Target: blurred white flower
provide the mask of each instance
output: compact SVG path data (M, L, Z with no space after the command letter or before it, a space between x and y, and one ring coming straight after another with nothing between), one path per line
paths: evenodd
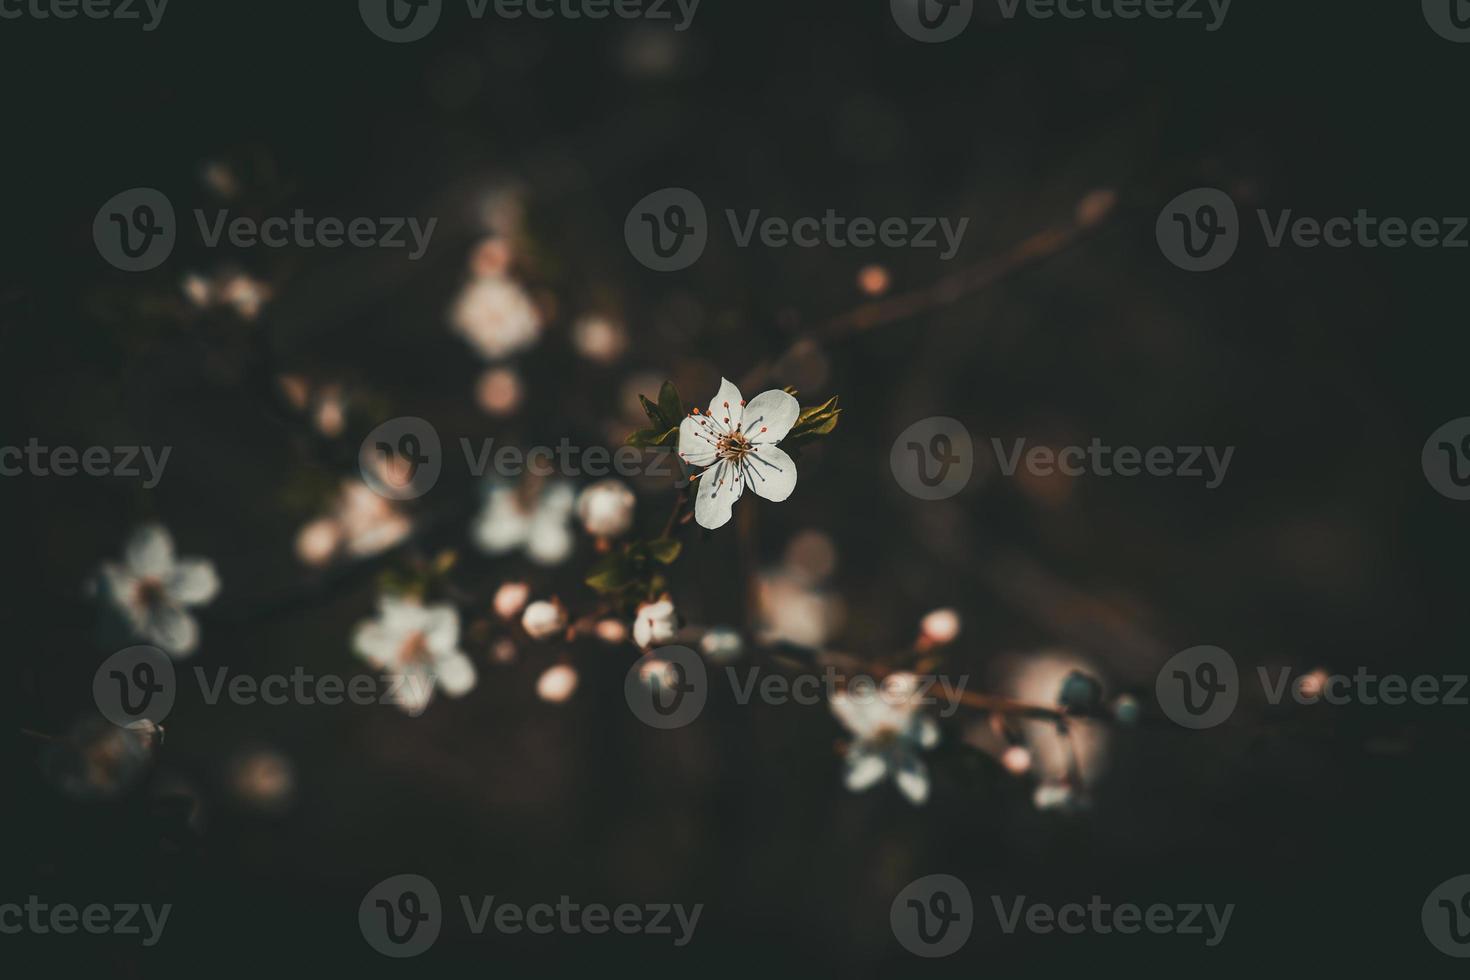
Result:
M1070 784L1063 782L1045 781L1037 785L1033 795L1033 803L1039 811L1054 810L1069 811L1083 807L1083 802Z
M934 646L947 644L954 641L958 636L961 628L961 621L957 612L949 608L942 608L933 611L924 616L920 624L920 632L921 640L928 645Z
M415 599L385 595L379 597L378 618L360 623L354 632L353 649L358 656L397 679L396 688L389 692L405 712L416 715L426 707L436 687L450 697L458 697L474 689L478 675L472 662L459 648L460 621L457 609L449 604L424 605Z
M530 597L530 586L523 582L506 582L499 587L492 601L493 608L497 615L506 620L514 619L522 611Z
M514 485L492 480L488 485L485 502L473 528L473 537L479 548L490 555L501 555L522 549L534 563L547 566L559 564L569 557L576 543L570 524L576 498L573 488L563 482L545 486L534 500L528 502Z
M472 255L470 265L472 273L477 277L483 278L501 276L507 272L512 258L510 246L506 239L499 237L490 237L483 240L476 248Z
M136 636L176 656L187 656L197 649L199 638L198 622L185 610L210 603L219 591L220 583L214 564L203 558L176 558L170 533L162 525L150 524L135 531L127 544L123 563L104 563L99 572L110 602L121 613Z
M558 600L553 599L534 602L527 606L523 614L521 623L524 630L532 639L543 640L559 634L567 625L567 613Z
M488 360L501 360L532 346L538 341L542 326L540 314L525 291L514 281L504 276L493 275L474 279L465 286L456 303L451 317L453 327Z
M906 798L916 805L924 803L929 795L929 779L927 767L919 752L937 746L940 736L938 724L933 718L921 712L912 675L895 674L887 678L882 688L874 687L851 689L834 694L830 701L832 712L855 737L847 752L845 782L849 791L862 792L890 776Z
M41 756L42 773L64 794L75 799L96 799L114 797L128 789L140 778L150 763L156 743L149 734L130 726L123 729L96 715L84 719L72 728L66 737L49 742Z
M587 532L597 537L614 538L626 533L632 527L636 500L632 491L620 480L609 478L594 483L581 490L577 504L578 516Z
M541 699L551 703L561 703L569 699L577 688L579 678L576 670L570 666L562 664L551 667L544 672L537 681L537 694Z
M1012 745L1005 750L1001 757L1002 764L1012 775L1022 775L1030 769L1032 764L1032 757L1030 751L1023 746L1017 745Z
M791 430L801 410L795 397L782 390L770 389L746 403L737 387L724 378L707 414L696 413L684 419L680 426L679 455L689 465L703 469L696 483L695 520L706 529L718 529L730 520L733 506L748 485L758 495L777 502L786 500L796 487L797 473L793 459L776 445Z
M677 618L674 605L670 599L663 598L655 602L641 604L637 611L632 630L635 643L640 647L645 649L670 642L674 637L677 630Z
M756 593L762 640L769 642L784 642L811 648L821 648L840 628L845 616L845 610L839 598L809 586L806 576L778 570L765 572L758 576Z
M608 618L597 621L594 629L595 635L603 642L616 645L625 642L628 637L628 630L625 624L615 619Z
M732 627L716 626L707 631L700 641L701 651L712 660L719 662L733 660L739 657L743 651L743 641L739 632Z
M252 752L236 760L230 775L230 785L234 795L249 806L268 812L277 812L287 809L291 803L295 787L295 771L289 759L274 751L263 750Z
M379 554L401 543L412 532L412 523L390 501L374 492L364 482L345 479L331 515L307 523L298 533L295 544L297 558L309 566L320 568L342 551L353 557L368 557Z
M514 369L507 367L494 367L486 370L480 377L476 386L476 401L480 408L491 416L504 417L513 414L520 406L524 398L524 389L519 375Z
M580 318L573 328L573 344L581 355L594 362L606 364L617 360L626 350L628 343L626 331L619 323L602 316L594 315Z

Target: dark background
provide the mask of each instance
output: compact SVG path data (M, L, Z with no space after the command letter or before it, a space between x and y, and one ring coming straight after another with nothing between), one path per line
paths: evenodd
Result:
M1311 215L1466 215L1459 98L1470 53L1430 32L1416 5L1236 3L1217 34L1196 23L977 21L958 41L925 47L898 32L884 3L703 3L670 71L650 79L625 68L636 24L473 22L453 3L429 41L396 47L368 35L351 4L172 2L158 32L114 22L0 22L9 169L0 298L5 443L174 445L166 479L152 492L115 480L4 479L7 649L20 728L59 732L84 711L100 650L81 584L143 518L165 519L184 553L211 556L225 581L192 665L351 671L350 628L371 613L377 565L314 579L290 554L302 518L284 492L302 449L260 400L262 364L345 377L373 391L392 415L422 414L446 434L526 443L600 439L630 368L678 378L688 401L706 402L717 374L761 374L807 328L857 305L854 254L734 249L722 232L693 270L660 277L633 262L620 231L631 202L668 184L695 189L712 209L972 216L957 268L978 262L1067 217L1087 191L1117 189L1111 219L1081 243L974 296L829 345L826 387L848 408L786 505L760 504L761 557L774 562L794 532L816 526L836 540L849 622L835 647L877 659L907 643L919 614L953 604L967 622L948 669L984 676L1002 655L1066 645L1102 666L1111 690L1149 691L1162 659L1198 642L1225 646L1241 664L1463 673L1463 508L1430 490L1417 462L1426 435L1464 410L1461 251L1268 250L1251 215L1240 252L1221 272L1189 276L1165 262L1152 237L1161 204L1195 185L1222 186L1241 203ZM888 787L848 795L831 744L842 733L825 708L712 706L695 726L665 737L633 720L620 695L632 650L574 650L583 685L566 706L534 698L545 650L482 673L476 692L410 720L389 709L179 707L152 773L128 796L101 804L68 801L43 778L34 740L9 740L3 900L174 902L164 941L151 951L109 938L0 937L0 961L91 964L133 976L251 968L705 972L962 973L1016 969L1406 969L1427 977L1454 969L1424 941L1418 909L1435 884L1470 870L1464 825L1465 708L1275 709L1247 700L1227 727L1193 735L1157 721L1120 734L1089 813L1036 813L1023 781L937 759L930 805L913 809ZM278 293L256 323L179 316L179 277L215 265L190 234L157 272L129 277L105 266L90 243L92 214L121 188L158 186L180 210L211 205L197 174L213 158L238 165L264 211L441 217L426 260L257 250L237 259ZM957 416L978 437L1237 446L1228 479L1214 492L1186 480L1083 481L1059 498L986 474L947 505L902 495L887 470L888 446L912 420ZM448 932L424 958L395 965L368 950L354 924L360 896L383 876L424 873L445 896L492 894L516 901L679 901L707 906L691 948L641 937L519 939ZM517 421L487 420L470 398L479 364L444 322L476 235L472 201L506 178L526 187L539 287L559 298L548 338L521 361L531 400ZM1226 944L1211 951L1189 937L997 937L988 895L1084 901L1095 892L1115 900L1237 903ZM950 961L921 963L891 940L887 904L909 879L938 871L963 877L980 905L976 937ZM699 623L733 617L731 537L691 535L675 599ZM267 744L296 765L295 804L278 817L240 809L222 788L228 759ZM617 369L578 362L565 339L572 314L597 304L617 309L633 330L633 349ZM156 800L181 785L199 804L187 841L165 840ZM919 251L881 256L901 293L947 272ZM461 544L473 491L463 477L435 494L467 502L419 545ZM469 557L466 575L483 595L523 566ZM569 568L532 581L572 598L586 545ZM658 525L670 497L643 493L641 520ZM1018 569L1087 597L1080 610ZM364 418L332 459L347 473Z

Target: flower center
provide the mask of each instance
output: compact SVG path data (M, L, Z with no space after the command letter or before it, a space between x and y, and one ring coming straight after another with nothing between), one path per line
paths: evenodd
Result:
M165 594L163 584L160 579L150 577L139 580L135 586L135 601L138 606L151 609L159 605L163 599Z
M745 434L739 430L719 436L717 441L716 451L719 458L729 460L737 463L755 449Z
M399 664L403 666L418 664L427 664L431 661L426 636L423 631L414 631L408 635L402 644L398 652Z

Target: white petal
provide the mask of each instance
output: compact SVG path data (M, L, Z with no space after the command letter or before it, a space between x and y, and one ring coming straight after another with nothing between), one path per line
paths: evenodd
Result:
M716 442L718 435L712 422L704 415L692 415L681 421L678 453L681 459L694 467L707 467L716 459Z
M744 458L743 469L751 489L765 499L777 502L786 500L794 490L797 482L797 472L795 463L785 451L774 445L760 445Z
M917 717L915 724L916 728L916 736L918 743L922 748L928 749L936 747L940 740L940 727L935 719L927 715L922 715Z
M856 698L845 692L840 692L833 695L829 702L832 712L843 725L854 735L860 739L868 738L877 731L877 718L874 708L874 699Z
M446 656L457 652L460 629L459 615L454 606L446 604L440 604L426 608L425 622L422 627L425 643L429 651L438 656Z
M844 780L847 788L854 792L860 792L871 787L883 779L887 771L887 765L881 756L864 752L854 752L847 756L847 769Z
M205 604L213 600L220 588L220 583L214 564L206 559L188 558L179 561L164 583L165 591L177 602L188 606Z
M459 697L473 689L476 685L477 677L475 667L468 657L457 651L449 656L436 659L433 669L439 688L451 697Z
M733 431L742 421L744 402L739 389L727 379L722 378L719 391L709 406L709 415L715 423L728 431Z
M390 675L388 695L384 701L396 704L403 711L411 716L417 717L425 710L433 697L435 682L433 677L419 669L414 669L398 674Z
M150 612L140 632L142 638L156 645L167 652L176 656L187 656L197 649L199 637L198 625L192 616L179 607L161 603Z
M895 782L902 793L915 805L922 805L928 798L930 786L927 767L921 759L905 759L899 765L894 774Z
M633 624L632 633L635 644L641 648L646 648L652 643L653 629L653 623L645 617L638 616Z
M480 548L491 555L504 554L524 544L530 531L531 518L518 507L513 490L503 487L498 487L491 490L474 528L474 537Z
M126 547L126 562L133 573L141 577L162 578L170 572L174 564L174 553L173 542L167 530L159 524L150 524L139 528L131 537Z
M720 528L730 520L734 503L744 490L744 480L738 468L726 461L722 461L704 471L704 475L694 484L697 493L695 511L696 521L703 527L710 530Z
M575 546L575 538L569 525L563 521L543 520L539 518L532 524L526 545L526 554L533 562L545 566L559 565L570 556Z
M379 667L389 666L396 658L397 652L401 645L401 635L389 631L382 621L374 620L360 623L354 633L352 644L355 653L360 657Z
M800 408L797 399L783 390L774 389L763 392L750 401L745 409L743 417L744 432L751 441L758 444L778 442L787 435L799 416Z

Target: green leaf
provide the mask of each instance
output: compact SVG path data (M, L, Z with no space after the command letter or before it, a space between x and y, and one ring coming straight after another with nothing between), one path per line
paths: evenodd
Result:
M657 405L640 393L640 402L651 423L651 427L637 430L630 434L625 441L627 445L638 447L665 446L677 440L680 425L685 414L680 397L672 381L665 381L660 390Z
M839 397L834 395L831 399L819 405L806 408L801 411L788 436L783 440L782 445L799 445L829 434L835 429L842 411L838 404Z
M607 595L620 593L633 584L632 571L623 552L613 552L598 561L589 572L585 580L586 584L600 594Z
M680 397L672 381L665 381L660 389L658 406L663 418L665 427L677 428L680 424L685 413Z
M663 538L648 542L647 549L649 556L659 563L666 565L672 564L680 555L682 548L681 542L670 538Z

